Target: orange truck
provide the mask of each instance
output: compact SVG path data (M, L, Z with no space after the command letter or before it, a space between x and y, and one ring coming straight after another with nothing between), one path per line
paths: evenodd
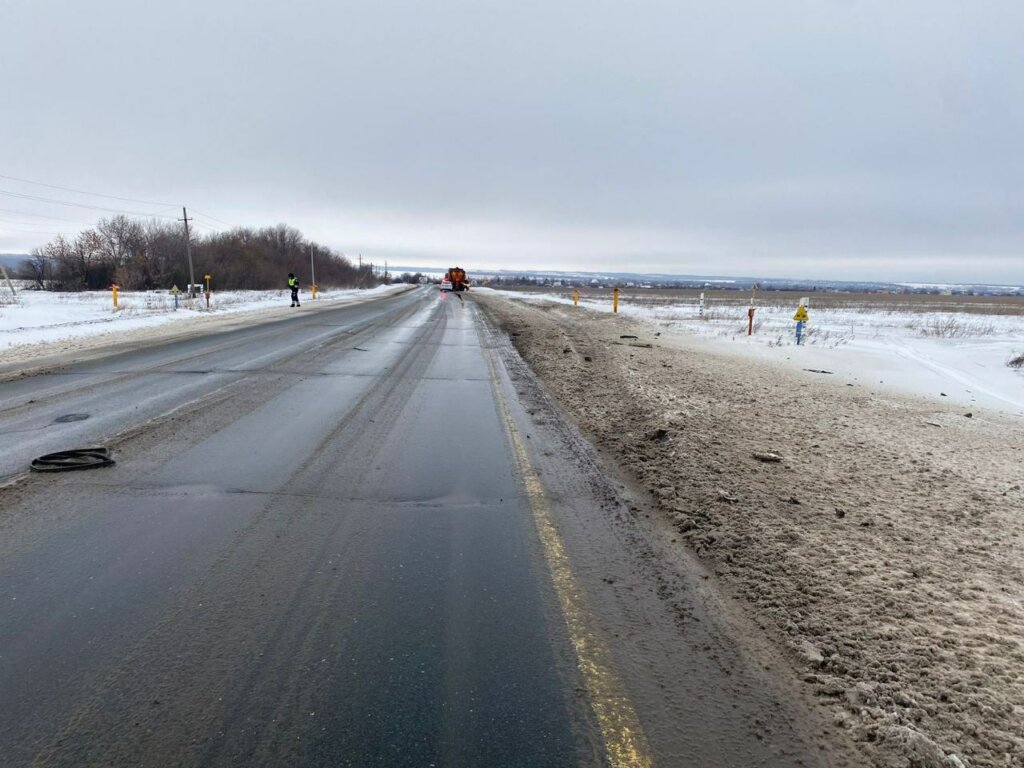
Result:
M451 286L450 290L457 291L469 290L469 285L465 270L459 267L451 267L446 273L442 282L442 289L444 289L445 281L449 282Z

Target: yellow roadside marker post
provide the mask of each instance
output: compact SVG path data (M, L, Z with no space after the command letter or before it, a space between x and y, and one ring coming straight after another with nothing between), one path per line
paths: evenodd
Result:
M317 287L315 283L312 283L311 286L312 301L315 301L317 297Z
M573 293L573 300L574 306L578 306L578 303L580 295L578 289L575 289Z
M210 282L212 277L209 273L203 276L206 282L205 298L207 307L208 310L210 307L210 301L211 295Z
M613 313L617 313L618 309L619 297L619 290L617 287L613 289Z
M119 308L118 303L118 294L119 286L115 284L111 285L113 303L113 307L116 312Z
M798 346L801 344L803 330L805 323L809 322L809 317L807 309L804 303L801 303L798 307L793 319L796 323L796 342Z

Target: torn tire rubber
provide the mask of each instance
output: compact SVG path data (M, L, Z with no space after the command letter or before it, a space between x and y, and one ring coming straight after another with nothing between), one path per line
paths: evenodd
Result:
M31 470L37 472L59 472L89 469L111 466L115 464L108 449L103 447L73 449L47 454L33 460L30 466Z

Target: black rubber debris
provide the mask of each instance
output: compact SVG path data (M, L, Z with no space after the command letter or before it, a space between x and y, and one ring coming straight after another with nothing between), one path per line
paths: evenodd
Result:
M115 464L108 449L103 447L73 449L47 454L33 460L30 466L31 470L37 472L59 472L90 469L111 466Z

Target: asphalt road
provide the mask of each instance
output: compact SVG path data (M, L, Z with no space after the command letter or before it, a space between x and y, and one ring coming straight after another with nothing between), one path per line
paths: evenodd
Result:
M615 501L544 423L533 423L476 305L422 289L394 298L317 312L297 312L293 319L137 349L0 385L0 547L0 765L622 766L814 764L801 732L761 679L699 631L680 640L677 620L649 586L630 538L598 517ZM118 464L112 468L48 476L21 474L32 456L94 442L112 447ZM618 581L614 595L599 591Z

